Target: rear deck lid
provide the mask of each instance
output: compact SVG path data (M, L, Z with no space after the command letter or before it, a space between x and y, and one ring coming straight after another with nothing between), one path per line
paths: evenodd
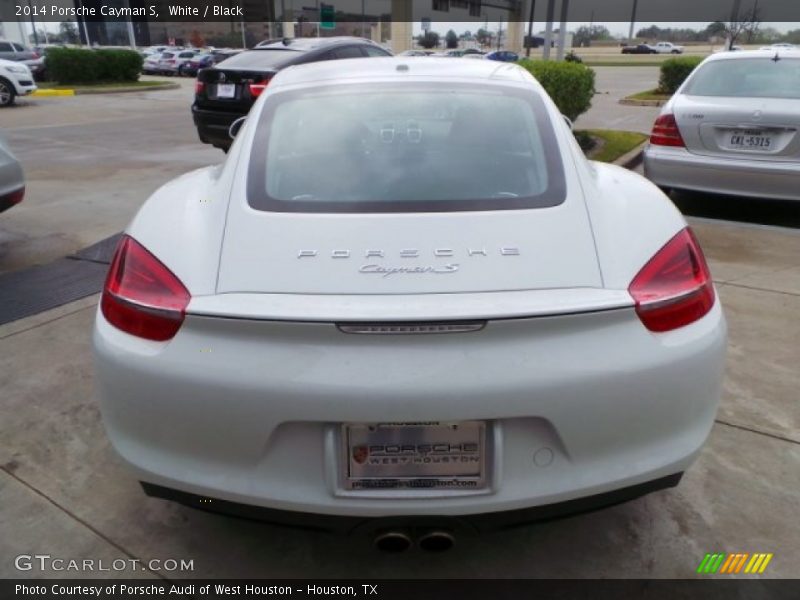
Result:
M264 105L244 176L235 185L224 237L218 282L219 293L373 294L421 294L602 287L598 262L581 188L560 155L559 147L546 105L527 87L421 82L417 84L380 83L336 85L273 94Z

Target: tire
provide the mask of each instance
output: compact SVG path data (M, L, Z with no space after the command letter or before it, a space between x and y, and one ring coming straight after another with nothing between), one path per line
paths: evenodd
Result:
M186 76L186 74L184 70L184 66L180 64L177 70L177 76L182 77Z
M5 106L10 106L14 104L16 96L16 91L11 82L3 78L0 78L0 107Z

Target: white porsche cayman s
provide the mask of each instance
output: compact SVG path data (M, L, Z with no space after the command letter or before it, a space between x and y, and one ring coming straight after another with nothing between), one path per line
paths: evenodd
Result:
M682 216L656 186L628 170L587 161L557 109L538 83L522 67L494 62L401 57L316 63L284 70L274 78L251 110L224 164L189 173L162 187L147 201L126 231L110 269L94 329L97 387L109 439L150 493L205 508L309 519L339 518L516 519L605 504L676 484L710 433L720 395L726 339L725 321L703 254Z

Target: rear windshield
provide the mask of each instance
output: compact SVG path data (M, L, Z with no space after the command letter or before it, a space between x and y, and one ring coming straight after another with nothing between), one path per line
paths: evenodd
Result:
M225 60L225 67L241 69L259 69L275 67L280 67L286 63L298 57L301 53L295 50L287 49L259 49L255 50L245 51L230 57Z
M270 97L256 130L248 178L248 201L254 209L282 212L352 213L357 212L434 212L519 209L553 206L564 202L566 185L561 161L551 122L540 98L529 90L434 83L414 85L382 84L333 86L298 92L286 92Z
M701 66L682 92L689 95L710 96L782 98L791 99L800 99L800 59L790 58L765 58L729 59L709 62Z

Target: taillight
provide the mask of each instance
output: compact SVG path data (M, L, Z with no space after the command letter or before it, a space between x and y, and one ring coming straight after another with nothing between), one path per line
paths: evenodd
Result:
M670 146L675 147L685 147L685 145L673 114L666 114L658 117L656 120L651 133L650 143L654 145Z
M21 202L23 200L25 192L25 188L23 187L18 189L4 195L0 195L0 210L3 210Z
M205 82L198 80L196 80L195 85L195 94L198 95L204 92L205 88Z
M183 322L191 296L182 283L169 269L133 238L124 235L113 258L105 284L101 301L101 310L106 319L117 328L132 335L156 341L167 341L175 336Z
M249 90L250 94L253 98L257 98L262 93L269 83L269 79L267 79L257 83L252 81L249 85Z
M647 329L656 332L670 331L689 324L701 318L709 312L714 304L715 294L711 276L701 249L692 231L687 227L676 235L651 258L635 277L629 287L629 292L636 302L636 311L640 319Z

